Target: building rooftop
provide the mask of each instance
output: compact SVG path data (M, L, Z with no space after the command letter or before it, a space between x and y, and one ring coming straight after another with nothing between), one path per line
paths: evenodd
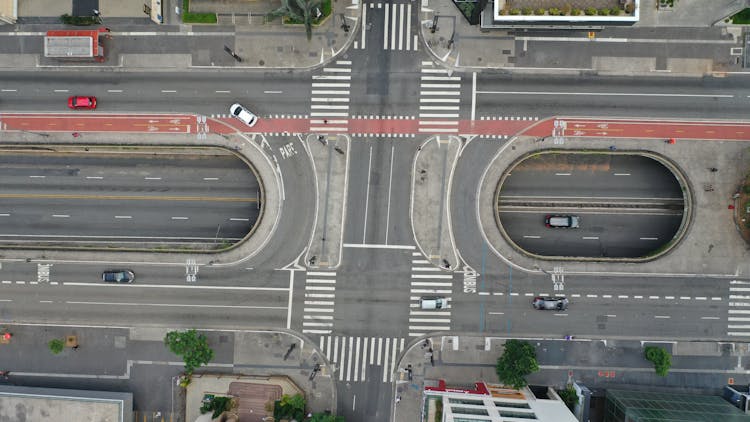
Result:
M63 389L9 386L0 386L0 420L5 421L46 422L72 421L85 422L129 422L133 420L132 407L132 393Z

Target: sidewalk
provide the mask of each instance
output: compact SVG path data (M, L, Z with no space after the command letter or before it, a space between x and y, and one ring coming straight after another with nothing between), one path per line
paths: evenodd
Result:
M492 69L531 73L577 74L584 71L610 75L679 75L700 76L714 72L743 71L741 57L730 52L732 47L744 47L743 26L725 24L721 19L749 5L747 0L719 0L706 7L704 0L680 0L671 11L658 10L646 1L641 1L639 22L631 27L592 25L591 31L547 28L533 29L481 30L479 25L472 26L451 1L424 0L421 12L421 37L431 55L444 66L461 71L478 71ZM433 33L433 20L437 16L437 26ZM718 20L720 25L712 27Z
M15 324L6 324L1 327L13 334L11 341L0 345L0 361L4 362L0 370L9 371L9 378L4 382L17 385L30 385L41 383L52 388L74 388L98 390L132 391L137 413L150 414L158 411L165 415L171 411L170 404L174 398L175 421L184 421L185 395L175 385L175 379L184 372L181 358L171 353L162 341L166 333L175 328L165 327L136 327L50 326ZM215 353L214 359L206 366L196 369L195 374L226 374L262 377L286 376L304 391L309 412L336 412L336 388L329 364L314 342L286 330L237 330L233 331L202 331ZM52 355L46 343L55 338L64 339L68 335L76 335L79 349L67 347L58 355ZM310 381L310 374L316 363L321 365L321 371Z
M164 26L151 23L138 8L127 8L116 2L102 1L99 6L104 26L111 28L112 40L102 40L108 60L103 64L54 61L50 66L101 69L120 68L146 70L166 69L170 70L248 68L280 69L313 68L329 62L352 43L358 28L361 7L356 0L332 1L331 14L319 25L313 27L312 38L308 41L304 26L284 24L282 18L268 20L265 14L281 5L278 1L217 3L198 0L191 1L191 12L217 12L218 24L182 24L181 17L184 13L181 0L171 0L164 3ZM61 24L58 17L64 13L72 13L72 5L62 7L56 2L49 1L27 2L16 25L0 25L0 68L38 68L37 63L49 64L43 60L43 37L46 31L56 29L89 29L95 27L74 27ZM243 61L238 61L225 51L225 46L236 53ZM345 19L348 26L347 31L341 26Z
M750 353L745 343L689 341L670 341L650 342L632 338L626 339L599 338L566 340L559 338L532 338L524 339L535 345L540 371L527 377L529 384L562 388L571 380L586 385L589 389L625 387L648 388L665 388L677 392L695 392L701 390L713 394L731 379L736 385L750 383L749 363ZM498 382L495 367L497 360L502 354L505 338L494 336L438 336L419 340L408 347L398 363L393 403L393 422L406 422L419 420L423 408L422 393L425 385L430 385L442 378L450 385L472 385L476 381ZM655 375L653 365L642 357L645 345L665 347L672 355L672 366L666 378ZM413 378L409 381L407 373L402 370L412 364ZM429 354L432 348L434 365L430 364Z

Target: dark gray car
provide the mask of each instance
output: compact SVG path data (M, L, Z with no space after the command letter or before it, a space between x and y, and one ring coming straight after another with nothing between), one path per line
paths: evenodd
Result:
M542 310L563 310L567 309L569 302L567 298L563 297L543 297L539 296L534 298L532 304L535 309Z
M129 270L110 270L102 272L102 280L106 282L123 283L132 283L135 277L133 271Z

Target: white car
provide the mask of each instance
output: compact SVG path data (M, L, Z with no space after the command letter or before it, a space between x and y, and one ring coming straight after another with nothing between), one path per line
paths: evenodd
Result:
M258 121L258 117L253 113L243 106L235 102L229 109L231 115L243 122L249 127L253 127Z

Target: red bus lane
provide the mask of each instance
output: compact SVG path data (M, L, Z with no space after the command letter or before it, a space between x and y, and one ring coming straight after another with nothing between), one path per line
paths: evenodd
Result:
M555 131L555 122L562 122L562 127L557 129L557 135L565 137L629 138L664 139L674 138L679 139L712 140L750 140L750 123L740 122L699 122L681 121L615 120L570 119L559 118L547 120L530 128L522 133L523 135L542 137L553 136Z
M49 114L13 114L1 113L2 130L14 131L63 132L121 132L162 133L166 132L177 133L192 133L197 125L196 117L188 115L105 115L101 114L91 115Z
M620 138L722 140L750 140L750 122L716 122L661 120L554 118L539 121L509 120L461 120L449 125L441 121L410 119L341 119L329 122L322 120L275 118L261 118L255 126L249 128L235 118L210 118L194 115L138 114L129 115L68 113L42 114L18 113L0 113L0 129L7 131L63 132L77 133L94 132L165 133L261 133L275 135L305 133L327 133L326 128L330 128L330 133L346 133L359 136L398 137L417 135L427 137L433 135L527 136L542 137L558 136L563 137Z

